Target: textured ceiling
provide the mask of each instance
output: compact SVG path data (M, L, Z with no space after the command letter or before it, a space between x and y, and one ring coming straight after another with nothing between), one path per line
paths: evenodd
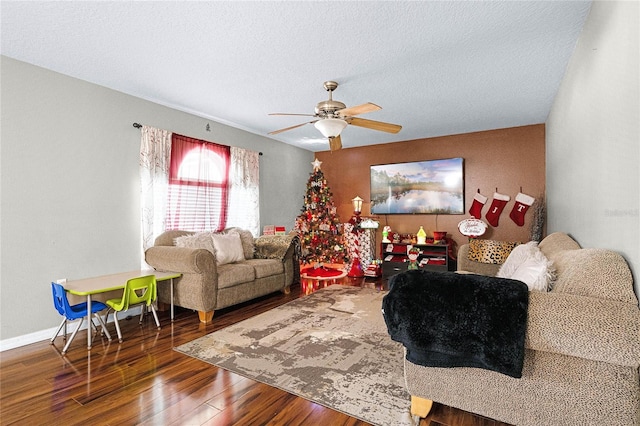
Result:
M344 148L540 123L545 121L592 2L579 1L467 1L272 2L167 2L70 2L1 1L1 54L267 137L267 132L310 120L306 117L267 115L271 112L312 113L316 103L328 98L322 82L333 79L340 84L333 97L351 107L370 101L383 109L360 117L399 124L404 128L396 135L350 126L341 133ZM312 125L307 125L272 137L277 140L313 151L328 150L327 143Z

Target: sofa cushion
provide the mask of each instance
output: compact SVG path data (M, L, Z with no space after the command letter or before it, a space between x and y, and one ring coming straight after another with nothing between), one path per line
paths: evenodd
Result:
M218 271L218 287L219 289L231 287L242 283L254 281L256 277L255 274L255 270L253 266L245 262L238 263L219 265L217 269Z
M191 231L173 230L167 230L161 234L155 239L154 246L175 246L175 242L176 238L182 236L195 234Z
M255 271L256 280L257 279L280 274L284 273L284 264L282 261L275 259L250 259L245 262L253 267Z
M239 262L244 260L244 253L241 241L240 236L237 232L231 232L226 234L221 234L217 233L211 235L215 249L216 259L218 265L222 265L230 263Z
M511 242L491 240L472 239L469 244L469 248L468 259L476 262L492 264L503 264L506 260L511 252L520 243L516 242Z
M633 278L628 265L621 255L613 251L605 249L586 248L575 250L566 250L556 253L554 262L557 270L557 280L553 288L554 292L564 293L597 298L614 300L638 305L638 302L633 290Z
M579 244L568 235L561 232L554 232L543 239L538 246L548 259L555 261L555 256L567 250L576 250L581 248Z

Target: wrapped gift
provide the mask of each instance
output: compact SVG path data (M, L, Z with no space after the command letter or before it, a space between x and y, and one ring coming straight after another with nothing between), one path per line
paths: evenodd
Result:
M263 235L275 235L275 226L271 225L267 225L263 227Z

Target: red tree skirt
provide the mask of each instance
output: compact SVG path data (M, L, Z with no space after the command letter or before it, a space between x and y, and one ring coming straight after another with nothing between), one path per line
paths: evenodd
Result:
M343 269L329 268L331 267L322 266L320 267L306 267L301 270L301 275L303 278L307 278L323 280L324 279L333 279L342 277L346 275L346 271Z

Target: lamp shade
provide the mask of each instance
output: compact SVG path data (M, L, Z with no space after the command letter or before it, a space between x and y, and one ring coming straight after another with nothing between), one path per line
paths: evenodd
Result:
M346 121L340 119L330 118L326 118L315 122L314 126L327 138L339 136L341 132L347 125Z

